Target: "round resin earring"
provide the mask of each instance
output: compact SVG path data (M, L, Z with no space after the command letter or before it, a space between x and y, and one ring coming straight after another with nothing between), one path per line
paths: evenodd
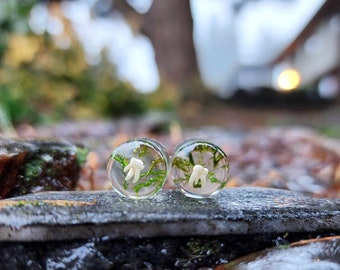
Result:
M169 158L163 146L154 140L141 138L128 141L120 145L114 149L108 161L107 170L108 176L114 189L120 194L126 197L137 199L141 199L150 197L158 192L163 186L166 180L169 170Z
M221 191L227 182L229 167L229 163L226 155L217 145L198 139L190 139L183 142L176 147L172 160L172 168L173 182L177 185L178 189L188 197L199 198L205 198L216 194Z

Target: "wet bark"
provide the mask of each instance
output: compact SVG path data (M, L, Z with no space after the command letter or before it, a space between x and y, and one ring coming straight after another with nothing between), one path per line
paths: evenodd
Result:
M112 191L82 192L51 192L28 195L8 200L0 200L0 269L193 269L210 268L251 253L275 246L280 248L258 257L262 266L256 269L293 269L291 264L287 267L276 267L298 256L302 257L300 266L305 269L336 269L318 267L325 260L339 264L339 237L321 240L311 240L313 249L295 248L297 244L292 244L288 249L288 244L304 239L313 239L325 236L339 235L339 215L340 199L313 198L297 193L281 190L249 187L225 189L217 196L203 200L196 200L183 196L180 192L163 190L152 199L136 201L122 197ZM312 244L318 241L323 241L320 245ZM230 269L222 266L218 269ZM318 263L317 267L312 266Z
M13 140L0 137L0 199L12 197L43 191L61 191L74 190L78 181L81 168L84 162L82 159L86 158L87 150L62 141L33 140L29 141Z

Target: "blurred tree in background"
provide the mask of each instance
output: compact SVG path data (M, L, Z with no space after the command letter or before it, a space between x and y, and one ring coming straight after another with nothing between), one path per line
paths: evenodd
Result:
M207 97L206 88L202 83L198 68L197 59L193 38L193 19L189 0L185 1L181 0L153 0L150 9L146 12L142 14L138 13L126 0L108 0L114 3L112 8L117 10L123 14L136 31L146 35L150 40L154 48L156 60L161 79L162 86L160 91L173 92L172 96L179 104L184 103L188 107L189 103L197 101L202 102L206 101ZM98 0L103 2L106 0Z
M45 32L41 35L34 34L30 29L28 22L30 12L36 1L30 0L1 0L0 5L0 108L6 112L14 124L25 122L31 123L60 120L65 118L76 119L85 119L105 116L110 117L144 112L148 107L152 106L145 96L135 91L132 86L125 82L119 81L116 76L115 67L104 59L100 65L90 65L86 62L83 47L72 32L71 28L65 19L65 30L71 38L70 46L64 48L57 46L54 37ZM49 8L54 12L58 12L59 2L49 2ZM155 102L156 106L164 106Z
M0 4L0 107L5 112L14 124L25 122L31 123L53 121L64 119L84 119L100 117L112 117L130 114L139 114L151 109L170 110L177 108L181 101L186 103L186 108L190 107L189 103L196 99L202 100L202 94L205 90L201 82L198 70L192 34L193 30L193 21L190 8L190 1L175 0L171 1L159 0L154 0L146 13L139 13L127 0L97 0L91 11L91 16L104 18L119 13L126 19L134 34L143 34L149 38L155 51L155 57L160 78L160 85L157 91L151 94L141 94L129 82L118 80L116 67L109 61L108 52L103 48L100 63L92 64L87 63L86 52L71 22L66 18L61 10L62 0L47 1L25 0L2 0ZM29 20L32 9L38 4L48 6L49 16L55 16L63 22L63 32L59 37L51 34L45 30L39 35L30 29ZM58 39L66 36L70 42L68 46L63 46ZM102 4L110 7L104 12L95 9Z

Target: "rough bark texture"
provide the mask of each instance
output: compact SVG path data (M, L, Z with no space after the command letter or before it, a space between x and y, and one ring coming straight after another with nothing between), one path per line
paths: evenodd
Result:
M332 238L318 245L312 244L313 253L308 249L296 249L292 246L288 249L288 244L296 241L324 236L339 235L340 213L340 200L313 198L297 193L280 190L248 187L244 188L225 189L217 196L203 200L197 200L186 197L178 191L168 191L164 190L151 199L137 201L122 197L112 191L82 192L51 192L29 195L9 200L0 200L0 269L147 269L206 269L230 261L241 256L273 246L281 246L273 253L281 256L279 261L276 256L266 255L269 264L259 256L263 262L260 266L251 269L296 269L292 264L282 268L276 266L299 257L299 269L339 269L339 267L322 267L322 261L339 262L339 238ZM311 263L318 263L315 268Z
M58 141L42 141L44 140L26 141L14 140L0 137L0 199L12 197L42 191L62 191L73 190L77 183L80 174L81 166L81 162L77 153L81 149L69 143Z
M301 194L283 190L260 188L241 187L225 189L216 196L202 200L197 200L186 197L177 190L163 190L150 199L136 201L128 198L123 197L112 191L72 192L52 192L35 194L8 200L0 201L0 241L47 241L81 239L96 237L120 238L125 237L155 237L178 236L239 235L317 232L339 233L340 215L340 198L335 200L308 197Z

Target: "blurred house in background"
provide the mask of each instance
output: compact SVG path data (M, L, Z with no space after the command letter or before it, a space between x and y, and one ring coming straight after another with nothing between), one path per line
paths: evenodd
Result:
M249 93L255 93L260 89L270 89L281 92L305 91L322 99L333 99L340 95L340 2L336 0L294 1L263 1L238 1L244 4L238 12L235 19L238 26L236 30L239 42L236 47L239 51L239 62L234 64L233 71L234 77L224 85L220 85L215 90L220 97L230 97L236 90L241 89ZM251 15L250 11L262 15Z

